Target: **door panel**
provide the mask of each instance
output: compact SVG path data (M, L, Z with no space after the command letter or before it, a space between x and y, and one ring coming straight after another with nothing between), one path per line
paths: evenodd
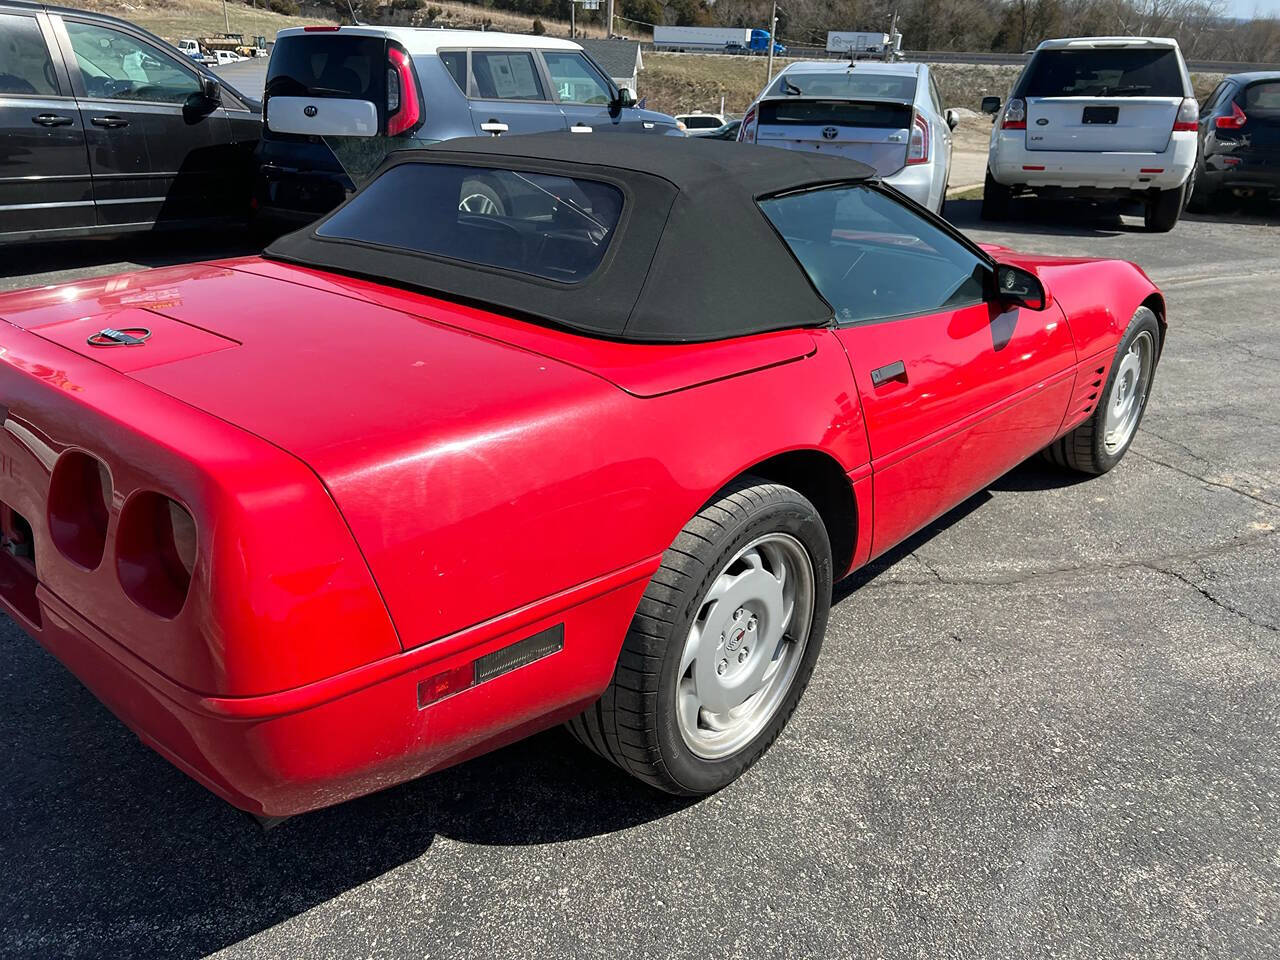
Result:
M67 18L63 19L86 135L99 225L176 221L225 216L244 207L247 200L232 195L241 177L229 121L221 107L208 113L192 109L192 99L199 96L201 83L196 73L154 46L128 33L96 24Z
M609 83L586 57L576 51L541 51L541 55L562 113L568 126L607 130L625 129L634 131L641 131L644 127L635 114L620 110L617 115L609 113L614 91Z
M550 99L531 52L514 50L473 50L470 54L471 76L471 112L476 135L483 136L496 132L503 135L540 132L565 129L565 120L558 107Z
M55 51L50 50L36 15L0 14L0 234L21 234L94 225L91 179L82 120Z
M989 303L980 303L952 311L840 328L837 335L846 348L862 402L872 454L875 506L873 553L878 555L974 493L1047 444L1060 427L1071 392L1074 351L1069 330L1056 308L1041 312L1019 309L1004 311ZM902 375L876 384L871 372L900 360Z
M1006 309L993 300L992 264L953 232L880 189L863 184L808 190L759 201L762 209L834 311L836 335L846 351L863 411L871 454L874 510L872 552L881 553L1050 442L1060 427L1067 408L1076 359L1073 340L1060 310Z

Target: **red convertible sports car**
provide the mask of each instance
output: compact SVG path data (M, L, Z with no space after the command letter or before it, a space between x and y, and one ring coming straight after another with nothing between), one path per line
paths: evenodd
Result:
M834 583L1037 452L1085 473L1106 472L1125 454L1141 418L1166 331L1164 299L1139 268L1125 262L1035 257L975 245L852 162L715 141L553 135L462 141L393 155L363 189L319 223L279 240L262 255L4 294L0 328L0 595L5 609L150 745L227 801L265 817L293 814L387 787L564 721L586 746L651 785L681 794L707 794L741 775L779 735L806 686L822 643Z

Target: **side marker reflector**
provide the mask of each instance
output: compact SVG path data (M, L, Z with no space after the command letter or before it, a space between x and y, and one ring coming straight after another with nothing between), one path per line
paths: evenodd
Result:
M564 624L556 625L479 658L471 663L437 674L418 684L418 708L422 709L447 697L528 665L562 650L564 646Z

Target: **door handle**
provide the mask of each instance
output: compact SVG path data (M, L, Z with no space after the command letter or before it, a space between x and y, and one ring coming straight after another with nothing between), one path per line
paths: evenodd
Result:
M128 121L118 116L107 116L103 117L92 117L90 122L94 125L102 128L111 129L123 128L128 126Z
M68 126L73 124L73 118L66 116L45 113L35 116L31 118L33 123L46 127Z
M507 132L509 128L507 124L495 118L491 118L480 125L482 131L497 136Z
M873 386L880 386L892 380L907 381L904 361L895 361L895 362L872 370L870 375Z

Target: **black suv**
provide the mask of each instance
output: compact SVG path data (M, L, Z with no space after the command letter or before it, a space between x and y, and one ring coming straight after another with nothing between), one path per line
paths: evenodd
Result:
M17 0L0 0L0 143L4 144L0 186L0 244L245 219L251 194L253 153L261 132L261 104L243 96L159 38L127 22L109 16Z

